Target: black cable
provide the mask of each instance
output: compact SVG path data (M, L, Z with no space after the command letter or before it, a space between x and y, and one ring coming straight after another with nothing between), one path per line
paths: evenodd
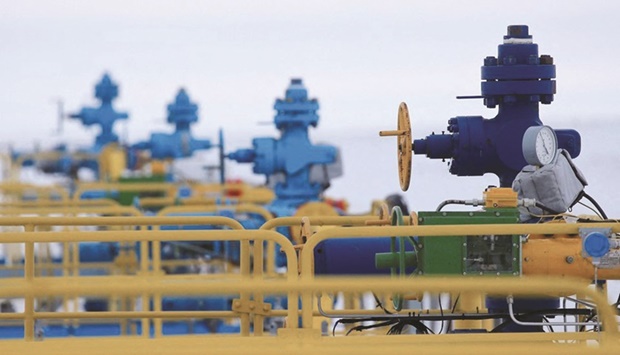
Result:
M378 323L370 325L362 325L351 328L345 335L349 335L352 331L358 331L360 332L364 330L369 329L381 327L393 324L398 322L397 318L396 320L390 320L380 323Z
M607 220L608 218L605 212L604 212L599 204L591 196L584 192L582 192L583 196L584 197L590 201L597 209L600 213L603 218L603 219Z
M393 313L389 311L384 307L382 303L374 292L372 292L373 296L375 299L376 303L375 307L379 307L381 309L387 314L393 314Z
M549 329L551 333L552 333L556 332L553 329L552 324L547 317L544 317L542 318L544 322L548 323L548 329Z
M536 202L535 204L536 206L544 211L546 211L553 215L557 215L562 213L560 212L558 212L552 209L547 207L539 202Z
M466 205L466 201L464 200L446 200L442 202L441 202L436 209L436 212L442 211L440 210L447 205L452 204Z
M439 294L438 297L438 303L440 311L441 316L443 319L443 310L441 300L441 294ZM441 326L439 331L438 334L441 334L443 330L444 326L444 322L442 319L441 324Z
M455 313L454 312L457 306L461 294L459 293L457 296L453 306L451 310L451 313Z

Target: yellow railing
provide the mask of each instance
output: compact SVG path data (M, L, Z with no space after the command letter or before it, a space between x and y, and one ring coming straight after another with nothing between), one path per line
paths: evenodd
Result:
M19 201L0 202L0 214L6 209L10 209L14 208L17 209L40 208L53 208L76 207L91 207L114 206L119 206L119 203L110 199L96 199L92 200L49 200Z
M536 344L536 351L557 352L584 351L586 345L595 342L597 347L587 350L618 351L619 347L618 327L613 310L602 293L588 287L589 281L556 277L490 278L445 277L441 278L419 277L396 279L381 277L335 278L315 278L313 271L313 250L320 241L330 238L365 238L381 236L422 236L536 234L576 234L581 227L592 227L592 224L489 225L375 227L359 227L375 217L312 217L308 220L314 225L343 225L351 227L324 229L309 237L301 252L301 272L299 276L296 250L288 239L270 229L301 223L301 217L272 219L258 230L244 230L236 220L222 217L94 217L72 218L49 217L0 218L0 226L22 226L26 232L0 232L0 243L15 242L25 243L25 277L0 280L0 297L20 297L25 299L25 312L13 314L0 314L0 319L24 319L25 339L33 341L35 319L140 319L142 323L142 337L146 339L152 320L156 339L162 335L161 319L198 318L240 318L241 336L249 336L253 320L254 330L252 340L211 337L210 351L223 350L225 345L248 349L253 346L277 346L280 351L295 349L307 352L342 348L361 352L412 349L433 349L471 351L485 343L483 351L526 349L525 344ZM557 297L576 294L596 305L598 320L602 325L601 332L521 334L483 334L398 337L377 336L367 337L320 337L321 331L313 328L313 318L320 315L314 310L315 294L360 293L370 291L380 294L423 292L464 292L521 296L532 295ZM139 274L135 275L88 277L35 277L34 242L76 242L80 241L140 242L141 255L149 255L149 242L153 243L152 260L141 258ZM199 241L227 240L241 242L239 275L162 275L159 245L161 241ZM139 311L80 312L35 312L36 298L67 295L141 298L143 305L155 305ZM161 311L161 297L175 295L239 295L230 311ZM287 256L287 277L274 277L265 271L263 243L267 241L278 243ZM48 232L35 231L38 226L141 226L143 230L123 230ZM257 340L271 337L261 337L264 317L287 317L286 328L279 330L276 340ZM190 225L224 225L232 230L201 230L147 231L145 226ZM160 347L172 352L171 341L178 345L178 352L195 345L194 338L184 347L174 340L142 342L130 337L137 344L153 351ZM272 310L264 301L265 295L287 294L288 304L286 310ZM620 224L606 223L595 226L620 231ZM10 345L6 349L38 349L36 344L28 348L7 341ZM90 346L106 344L106 339L90 340ZM122 342L114 343L113 349L120 351ZM78 345L68 345L67 351L79 349ZM302 296L301 310L298 309L298 296ZM296 329L301 314L302 328ZM72 343L68 338L62 344ZM45 339L51 343L61 341Z
M0 194L11 197L14 200L21 200L24 194L30 194L37 199L46 200L53 200L53 198L57 198L61 201L65 201L69 199L69 195L66 189L60 186L41 186L17 182L2 182L0 185Z
M266 241L271 241L279 244L286 255L289 278L297 275L296 254L290 241L280 234L272 231L245 231L237 221L223 217L51 217L18 217L7 219L0 219L0 226L23 226L26 232L5 232L0 234L0 243L25 242L24 277L27 285L35 281L35 265L34 244L38 242L70 242L93 241L118 242L140 242L140 255L149 255L148 241L153 243L151 266L147 257L140 259L140 274L145 275L154 275L161 278L161 241L240 241L240 276L250 276L250 242L255 241L253 274L257 277L261 277L263 270L263 261L262 248L256 247ZM101 231L35 232L37 227L46 226L141 226L143 230ZM162 225L223 225L234 230L187 231L147 231L145 226L160 226ZM31 340L34 336L34 294L28 292L20 294L25 298L25 337ZM249 314L241 314L241 334L249 334ZM155 311L161 311L161 293L153 295L154 299ZM241 293L239 301L243 304L249 302L252 293ZM100 287L111 288L110 284L96 277L94 282ZM87 279L81 277L76 279L65 278L70 281L66 285L69 289L80 280ZM289 299L289 308L296 309L297 305L293 300L297 298L294 294ZM156 336L161 335L161 322L155 321ZM150 300L147 294L142 294L142 303L148 305ZM148 319L143 319L144 329L148 329ZM11 285L16 285L13 278L5 280ZM54 283L60 283L58 278L49 278ZM49 291L48 295L55 294L45 287L43 293ZM63 294L78 294L75 292L67 291ZM10 287L2 287L3 293ZM105 296L116 294L104 292ZM37 282L46 278L36 278ZM297 322L291 322L291 326L295 326ZM263 329L260 318L258 322Z

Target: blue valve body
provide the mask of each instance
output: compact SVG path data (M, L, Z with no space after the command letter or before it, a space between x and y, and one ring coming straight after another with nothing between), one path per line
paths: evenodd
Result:
M529 127L542 125L539 115L539 103L550 104L556 91L555 79L556 74L552 56L543 55L539 56L537 44L533 43L527 25L508 26L508 33L504 38L504 43L498 45L498 57L485 57L481 72L481 97L488 108L499 107L497 116L491 119L485 119L481 116L460 116L452 118L448 121L448 133L432 134L424 138L414 140L413 148L414 154L423 154L432 159L450 159L450 173L459 176L479 176L489 172L498 175L501 187L510 187L517 173L527 164L522 154L521 142L525 131ZM580 154L581 142L579 133L571 129L557 129L559 147L567 150L574 159Z
M103 147L110 143L118 142L118 137L113 131L113 125L118 120L124 120L128 118L128 114L124 112L118 112L114 109L112 101L118 96L118 86L110 77L106 72L95 88L95 97L101 101L100 106L95 108L85 107L81 109L78 113L70 114L69 118L79 119L84 126L99 125L102 130L96 138L95 145L89 151L96 153L100 152Z
M190 157L198 150L207 150L212 148L211 140L202 139L195 139L192 135L190 129L190 125L198 121L198 114L197 116L198 104L192 103L185 89L180 89L175 98L175 101L167 106L168 113L167 122L175 125L175 131L169 134L163 133L155 133L151 134L150 140L135 144L131 147L141 150L150 150L152 159L174 159Z
M310 172L313 165L320 164L329 164L335 162L337 157L337 151L335 147L327 145L316 145L310 142L308 128L317 126L319 118L317 112L319 105L317 100L308 98L307 90L300 79L292 79L284 99L277 99L273 108L277 111L274 120L274 124L281 134L279 139L262 137L253 139L251 149L241 149L226 155L230 159L242 163L253 163L253 171L258 174L263 174L270 178L275 175L283 175L283 179L275 184L275 189L276 198L270 207L277 215L290 215L300 204L310 201L318 200L325 187L318 183L311 181Z

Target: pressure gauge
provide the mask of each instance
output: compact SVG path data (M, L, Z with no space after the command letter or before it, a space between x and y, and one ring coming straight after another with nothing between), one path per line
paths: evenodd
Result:
M541 166L551 163L557 154L558 146L557 138L554 130L548 126L531 126L525 132L522 142L522 150L524 157L528 164L532 165Z

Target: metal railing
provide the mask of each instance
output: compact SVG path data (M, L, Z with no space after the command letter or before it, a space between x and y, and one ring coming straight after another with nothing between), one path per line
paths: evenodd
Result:
M0 319L24 319L25 340L34 340L35 320L43 319L140 319L142 323L142 337L147 338L151 319L155 330L154 338L161 337L161 319L231 317L240 318L242 336L250 336L253 319L255 336L262 335L262 322L265 317L287 317L286 328L280 329L276 339L287 346L296 346L307 350L332 349L337 346L366 349L394 348L402 350L413 345L433 344L439 348L447 343L464 347L485 344L493 349L516 349L522 344L535 344L540 349L560 350L550 347L553 341L563 341L561 351L566 351L571 339L579 348L589 341L598 343L597 349L604 351L617 350L619 345L618 328L614 311L601 293L589 287L589 280L540 277L507 278L423 277L392 279L384 277L332 278L315 278L313 271L313 250L320 241L330 238L365 238L386 236L433 236L508 234L576 234L582 224L418 226L355 227L366 223L369 217L310 217L312 225L338 224L351 227L324 229L309 237L301 252L301 272L299 276L296 251L289 239L270 229L301 223L301 217L277 218L269 221L258 230L244 230L236 220L222 217L95 217L73 218L41 217L0 218L0 226L22 226L25 231L0 233L0 242L26 243L25 264L25 278L0 280L0 297L24 297L25 312L13 314L0 314ZM360 293L369 291L379 294L421 292L484 292L488 294L554 296L578 294L596 305L598 319L603 331L593 333L489 334L449 335L402 337L320 337L320 330L313 328L315 294ZM140 272L136 275L89 277L35 277L35 270L34 242L75 242L80 241L140 242L141 255L149 255L149 242L153 242L152 259L140 259ZM230 240L240 242L241 248L239 274L206 277L202 275L162 275L159 242L171 240L200 241ZM138 311L84 312L35 312L35 298L66 294L85 296L91 295L141 298L143 306L153 301L154 306ZM239 295L231 311L161 311L161 297L174 295ZM126 230L47 232L35 231L37 226L152 226L201 224L224 225L232 230L196 230L192 231ZM287 256L286 278L274 278L265 272L264 241L278 243ZM286 294L288 301L286 310L273 310L264 303L264 295ZM610 223L597 225L619 232L620 224ZM212 340L216 350L229 340ZM251 344L244 340L239 340L238 346ZM303 328L297 330L300 315ZM297 306L301 294L301 311ZM255 340L264 337L248 337Z

